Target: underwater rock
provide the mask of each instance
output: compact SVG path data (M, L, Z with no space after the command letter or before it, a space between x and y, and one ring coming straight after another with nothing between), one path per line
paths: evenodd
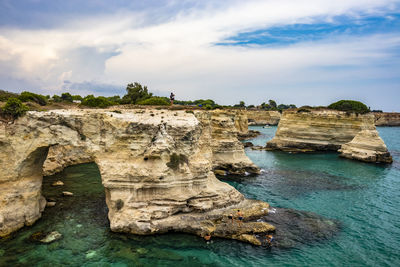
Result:
M52 182L52 186L62 186L65 184L61 181L57 181L53 183Z
M56 202L47 202L46 205L46 207L52 207L56 206Z
M305 211L301 211L283 208L274 208L274 212L271 212L263 218L263 221L276 225L276 231L272 234L276 240L272 243L272 247L284 249L292 248L311 244L317 242L322 242L330 239L338 233L341 229L341 224L337 221L328 219L314 213ZM259 238L264 245L265 243L265 236L259 235Z
M59 232L55 231L48 233L43 239L40 239L40 242L45 243L49 243L53 242L62 238L62 236Z

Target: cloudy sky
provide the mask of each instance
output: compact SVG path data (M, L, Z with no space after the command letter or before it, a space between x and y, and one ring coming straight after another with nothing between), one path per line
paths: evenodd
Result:
M151 91L166 97L172 89L181 100L211 98L222 104L234 104L242 100L249 104L259 104L273 98L279 103L302 105L325 105L340 99L353 99L363 101L373 109L383 109L387 111L400 111L400 0L238 0L215 1L207 0L145 0L113 0L0 0L0 89L17 92L25 90L46 94L57 94L67 91L76 94L112 95L125 93L126 84L137 81L148 86Z

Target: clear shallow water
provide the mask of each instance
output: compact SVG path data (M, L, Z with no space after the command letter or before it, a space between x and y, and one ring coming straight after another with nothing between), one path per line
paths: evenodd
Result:
M260 176L241 178L227 177L228 182L248 197L263 200L278 208L275 217L291 211L278 209L287 208L313 212L331 220L340 222L340 228L335 235L324 235L321 231L321 238L313 241L308 239L290 249L267 249L229 240L216 239L210 244L206 244L201 238L183 234L171 234L142 237L113 233L108 230L107 212L104 199L104 192L96 164L86 164L70 167L58 175L44 178L43 192L46 197L57 198L57 207L47 208L42 218L34 226L25 228L7 240L0 240L0 266L58 266L62 265L85 266L202 266L206 265L219 266L363 266L400 266L400 210L398 206L400 202L400 139L400 128L379 128L379 132L394 156L395 163L390 166L377 166L339 158L336 154L292 154L273 152L246 150L247 155L264 170ZM56 230L63 234L63 239L47 245L31 241L29 237L35 232ZM264 133L251 141L255 144L264 145L267 140L273 137L276 127L267 128L251 127ZM65 186L61 188L50 187L51 182L61 180L65 182ZM60 193L65 190L74 192L74 197L67 198L60 197ZM288 236L302 234L288 229Z

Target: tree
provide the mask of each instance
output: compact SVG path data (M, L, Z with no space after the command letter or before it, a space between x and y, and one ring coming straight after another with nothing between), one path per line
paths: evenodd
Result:
M73 102L73 98L71 94L67 92L68 93L62 93L61 96L62 101L69 102Z
M62 101L61 97L57 95L53 95L52 99L53 99L54 102L62 102Z
M2 113L15 119L23 115L28 111L28 107L23 104L22 101L16 98L13 97L8 99L3 109L2 108Z
M147 86L143 86L139 83L135 82L134 84L131 83L127 85L126 92L127 90L127 94L123 97L122 102L124 104L135 104L140 101L152 97L152 93L148 92Z
M370 112L370 109L364 104L362 102L350 100L340 100L340 101L333 103L328 106L329 109L341 110L342 111L352 112L361 113L361 114Z
M269 106L272 108L277 108L277 103L273 100L269 100Z

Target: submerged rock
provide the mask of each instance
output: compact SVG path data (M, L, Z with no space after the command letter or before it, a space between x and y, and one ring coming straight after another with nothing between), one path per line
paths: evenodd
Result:
M281 208L274 208L274 212L270 212L262 220L273 224L276 226L276 230L273 234L275 240L272 244L272 247L287 249L297 247L304 245L308 245L330 239L336 235L341 230L341 226L339 222L335 220L331 220L310 212ZM258 236L264 245L266 236Z
M62 238L62 234L58 233L60 232L54 231L52 232L51 232L44 237L44 238L40 240L40 242L45 243L49 243L53 242Z
M65 184L61 181L57 181L53 183L52 182L52 186L62 186Z
M46 207L52 207L56 206L56 202L47 202L46 205Z

